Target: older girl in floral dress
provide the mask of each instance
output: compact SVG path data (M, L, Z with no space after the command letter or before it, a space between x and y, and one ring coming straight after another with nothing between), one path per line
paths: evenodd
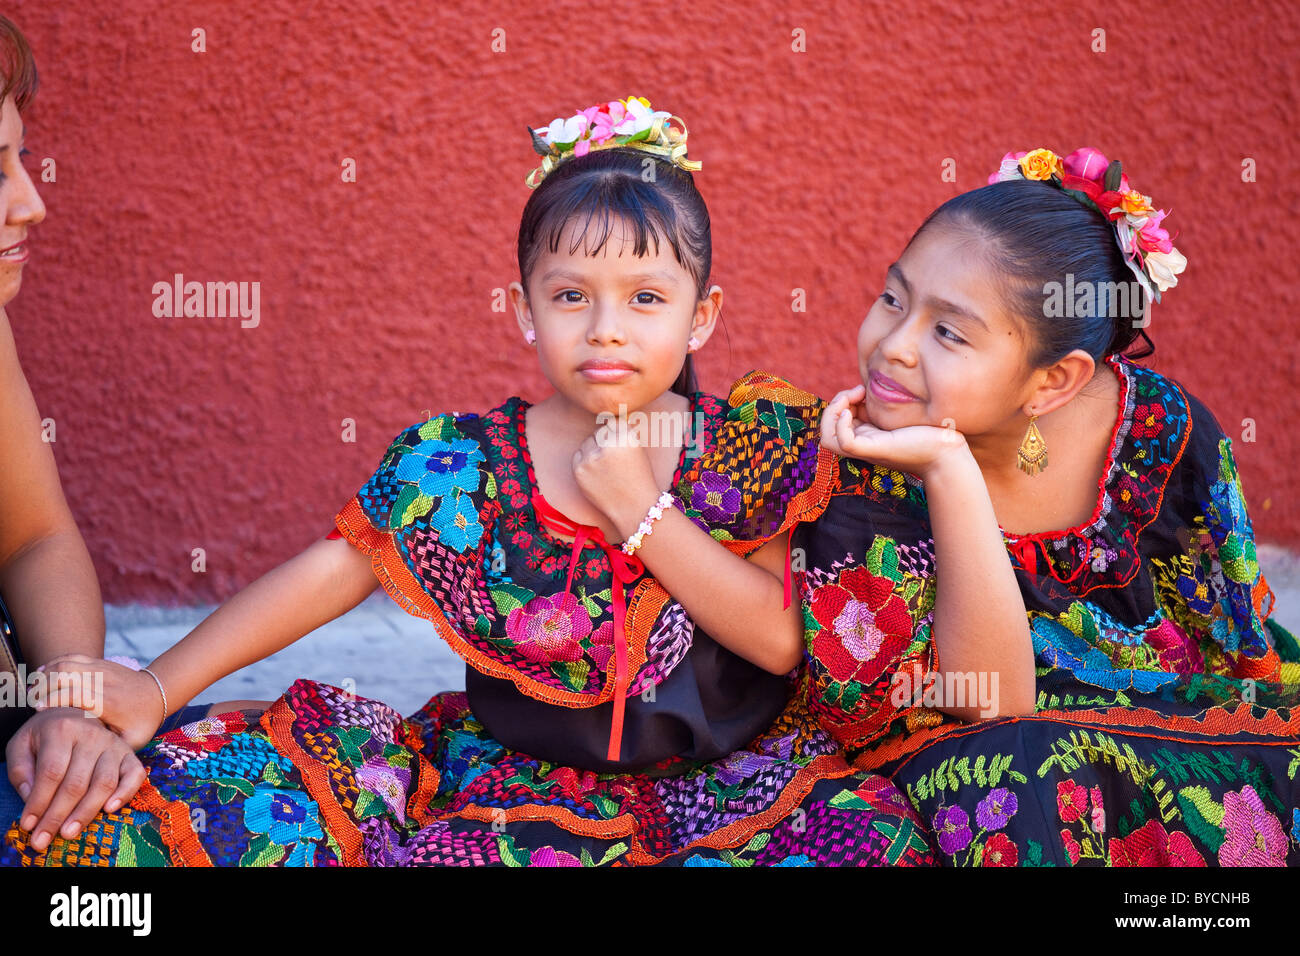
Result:
M842 455L833 501L816 523L798 529L795 545L804 549L809 706L863 767L887 774L931 826L942 862L955 865L1296 865L1300 858L1300 655L1295 636L1272 620L1273 595L1260 569L1232 442L1208 408L1181 384L1123 354L1147 326L1145 313L1118 314L1092 293L1134 287L1148 303L1173 284L1185 265L1153 207L1097 149L1082 149L1062 159L1046 150L1007 156L988 185L950 200L930 216L894 264L858 335L862 384L835 397L823 422L824 442ZM1069 287L1072 315L1054 308Z

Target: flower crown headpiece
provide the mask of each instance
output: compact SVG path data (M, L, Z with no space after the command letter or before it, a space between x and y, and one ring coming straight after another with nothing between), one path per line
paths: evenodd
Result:
M534 190L548 174L564 161L596 150L625 146L640 149L659 156L690 172L701 170L702 163L686 158L688 132L683 121L669 112L652 110L647 98L630 96L624 100L611 101L583 109L567 119L558 116L542 132L528 127L534 151L543 157L542 164L527 175L524 183ZM674 120L680 129L673 127Z
M1109 161L1098 149L1083 147L1063 158L1045 148L1004 154L998 171L988 178L989 184L1018 178L1051 182L1083 204L1100 210L1111 223L1126 264L1154 302L1160 302L1160 293L1177 284L1177 276L1185 270L1187 260L1173 245L1168 232L1161 225L1169 211L1154 209L1151 198L1131 189L1119 161Z

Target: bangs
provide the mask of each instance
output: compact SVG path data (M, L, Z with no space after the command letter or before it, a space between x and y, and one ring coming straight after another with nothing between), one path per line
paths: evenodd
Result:
M541 241L534 248L545 247L553 253L558 251L566 227L573 221L574 227L568 253L575 254L581 246L587 256L596 256L606 247L618 224L625 224L630 230L634 255L641 257L650 252L652 242L657 256L662 239L670 244L677 262L685 268L697 287L702 281L683 252L683 241L673 209L656 185L621 175L592 176L545 208L536 224L537 235Z
M38 86L38 76L31 50L24 36L9 19L0 15L0 102L12 94L19 112L24 112L36 93Z

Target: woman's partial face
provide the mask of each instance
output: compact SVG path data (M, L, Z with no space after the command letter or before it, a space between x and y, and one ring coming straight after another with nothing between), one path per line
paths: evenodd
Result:
M657 248L652 238L645 256L635 255L635 233L627 222L614 222L604 247L593 255L587 254L595 232L592 228L572 253L576 229L571 222L563 229L556 252L544 248L531 273L526 303L515 299L521 326L535 331L537 352L544 374L554 387L574 404L598 416L603 411L618 412L621 403L629 412L646 406L671 389L681 371L692 335L701 346L712 331L722 291L717 288L700 303L692 275L676 260L671 245L661 237Z
M18 292L21 285L23 266L29 259L28 233L30 227L44 219L45 207L23 163L25 128L12 96L6 98L0 110L0 207L4 213L3 225L0 229L0 308L11 301Z
M1005 312L996 279L972 238L958 227L937 224L925 229L887 271L883 288L860 327L858 338L858 367L867 391L864 405L870 423L884 430L923 424L955 428L967 436L1002 430L1014 418L1023 426L1021 403L1032 388L1026 377L1026 344L1016 320Z

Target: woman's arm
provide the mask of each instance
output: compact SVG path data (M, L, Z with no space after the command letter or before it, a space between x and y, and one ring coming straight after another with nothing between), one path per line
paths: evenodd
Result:
M5 465L0 487L0 589L13 617L24 658L32 668L61 654L78 653L99 657L103 653L105 630L102 597L91 558L64 498L51 445L42 439L41 423L34 397L19 364L7 315L0 307L0 459Z
M120 731L127 742L137 749L149 741L165 717L181 707L210 684L281 649L356 606L379 585L369 557L342 539L323 539L262 576L225 602L184 638L148 666L166 690L168 712L164 713L158 687L148 674L104 662L92 662L105 673L102 720ZM88 669L84 661L72 659L52 662L51 668L66 672Z

